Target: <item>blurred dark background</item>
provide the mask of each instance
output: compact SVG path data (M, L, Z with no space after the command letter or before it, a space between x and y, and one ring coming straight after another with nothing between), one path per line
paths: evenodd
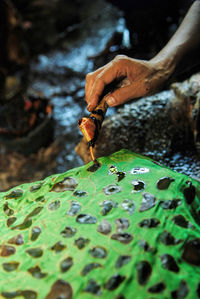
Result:
M85 74L103 65L112 59L118 54L125 54L132 57L144 59L150 59L165 45L177 28L193 1L183 0L171 1L146 0L134 1L100 1L78 0L71 1L59 0L1 0L0 5L0 145L0 192L23 182L41 179L55 172L62 172L82 164L74 149L81 136L77 126L77 119L86 113L84 97ZM173 80L183 80L200 69L196 66L177 76ZM110 109L108 115L114 113L116 109Z

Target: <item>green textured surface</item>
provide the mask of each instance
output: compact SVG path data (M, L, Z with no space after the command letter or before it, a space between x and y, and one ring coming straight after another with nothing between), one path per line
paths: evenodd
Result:
M133 299L140 298L200 298L200 224L200 188L199 183L184 175L174 172L167 168L159 166L149 159L125 150L123 150L108 157L98 159L102 165L98 170L92 173L87 170L92 163L69 171L65 173L49 177L42 181L19 186L7 192L0 193L0 207L1 211L0 226L0 298L9 298L44 299L49 294L48 299L57 298L67 299L72 298L82 299L103 298ZM77 186L70 185L71 190L56 192L62 188L63 184L56 184L62 181L69 182L68 176L77 180ZM138 223L151 218L157 219L157 225L151 228L141 227ZM95 223L80 223L76 221L84 214L95 217L88 219ZM145 183L144 190L134 190L134 181L140 180ZM77 209L74 216L69 213L72 203ZM161 282L156 293L152 291L151 287ZM107 231L99 232L103 220ZM131 174L133 168L136 173L138 168L143 168L142 173ZM88 283L93 286L94 295L88 288ZM170 245L165 243L167 231L170 235L167 240ZM162 264L167 259L173 259L171 263ZM112 207L109 211L105 212L104 207ZM100 257L93 257L96 252L100 253ZM73 289L73 298L70 294L69 289ZM75 231L70 235L65 235L71 230ZM54 246L57 242L61 242L61 246ZM136 189L143 185L136 183ZM41 233L33 235L33 231ZM91 271L84 273L89 267ZM20 244L15 244L17 239ZM100 247L99 251L94 249ZM36 257L29 255L33 253ZM120 238L121 242L115 239Z

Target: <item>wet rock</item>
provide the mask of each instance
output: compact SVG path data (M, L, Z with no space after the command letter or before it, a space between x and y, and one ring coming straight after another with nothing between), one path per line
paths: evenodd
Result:
M197 102L197 92L200 88L199 79L200 75L196 74L188 80L182 83L173 84L170 90L161 92L150 97L143 98L133 103L126 103L123 108L119 108L115 114L104 121L99 138L94 149L95 156L97 157L110 155L120 149L125 148L141 154L146 155L174 169L189 175L193 173L199 177L199 173L198 169L199 165L197 157L193 153L191 158L185 158L186 153L181 154L180 159L172 159L172 151L181 153L184 150L189 148L191 152L195 153L193 138L197 135L197 131L191 131L196 126L192 126L195 122L194 115L198 114L188 112L199 108L190 102L193 97ZM83 139L76 147L76 151L80 155L84 162L89 162L90 157L87 145ZM188 163L187 167L184 166Z
M167 91L154 96L139 100L131 104L127 104L122 108L118 110L116 114L104 121L100 135L94 150L96 157L106 156L122 148L126 148L135 152L142 153L152 152L159 148L159 151L170 149L172 143L167 133L172 135L171 127L169 99L173 96L173 91ZM89 162L89 153L84 141L83 139L76 149L78 153L85 162ZM157 141L155 146L154 140ZM115 138L111 137L115 135Z

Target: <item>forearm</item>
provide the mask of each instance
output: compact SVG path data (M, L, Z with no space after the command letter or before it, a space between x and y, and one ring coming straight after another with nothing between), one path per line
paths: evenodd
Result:
M161 67L166 68L166 76L170 76L179 65L183 61L185 57L187 57L187 61L183 63L186 68L185 64L190 63L188 57L191 52L191 57L196 49L200 48L200 1L195 1L189 10L187 14L176 32L172 37L165 47L150 61L155 62L159 62Z

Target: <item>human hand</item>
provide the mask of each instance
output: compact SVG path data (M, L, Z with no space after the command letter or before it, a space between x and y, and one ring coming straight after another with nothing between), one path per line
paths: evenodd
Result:
M133 59L123 55L118 55L110 62L104 66L93 72L86 75L85 95L88 105L87 109L91 112L97 105L100 97L106 85L112 82L113 80L123 78L127 78L129 83L128 85L123 86L108 94L107 99L107 104L110 106L116 106L126 102L131 99L140 97L152 94L158 90L169 76L171 74L170 70L166 69L164 64L162 62L151 60L150 61L140 60Z

